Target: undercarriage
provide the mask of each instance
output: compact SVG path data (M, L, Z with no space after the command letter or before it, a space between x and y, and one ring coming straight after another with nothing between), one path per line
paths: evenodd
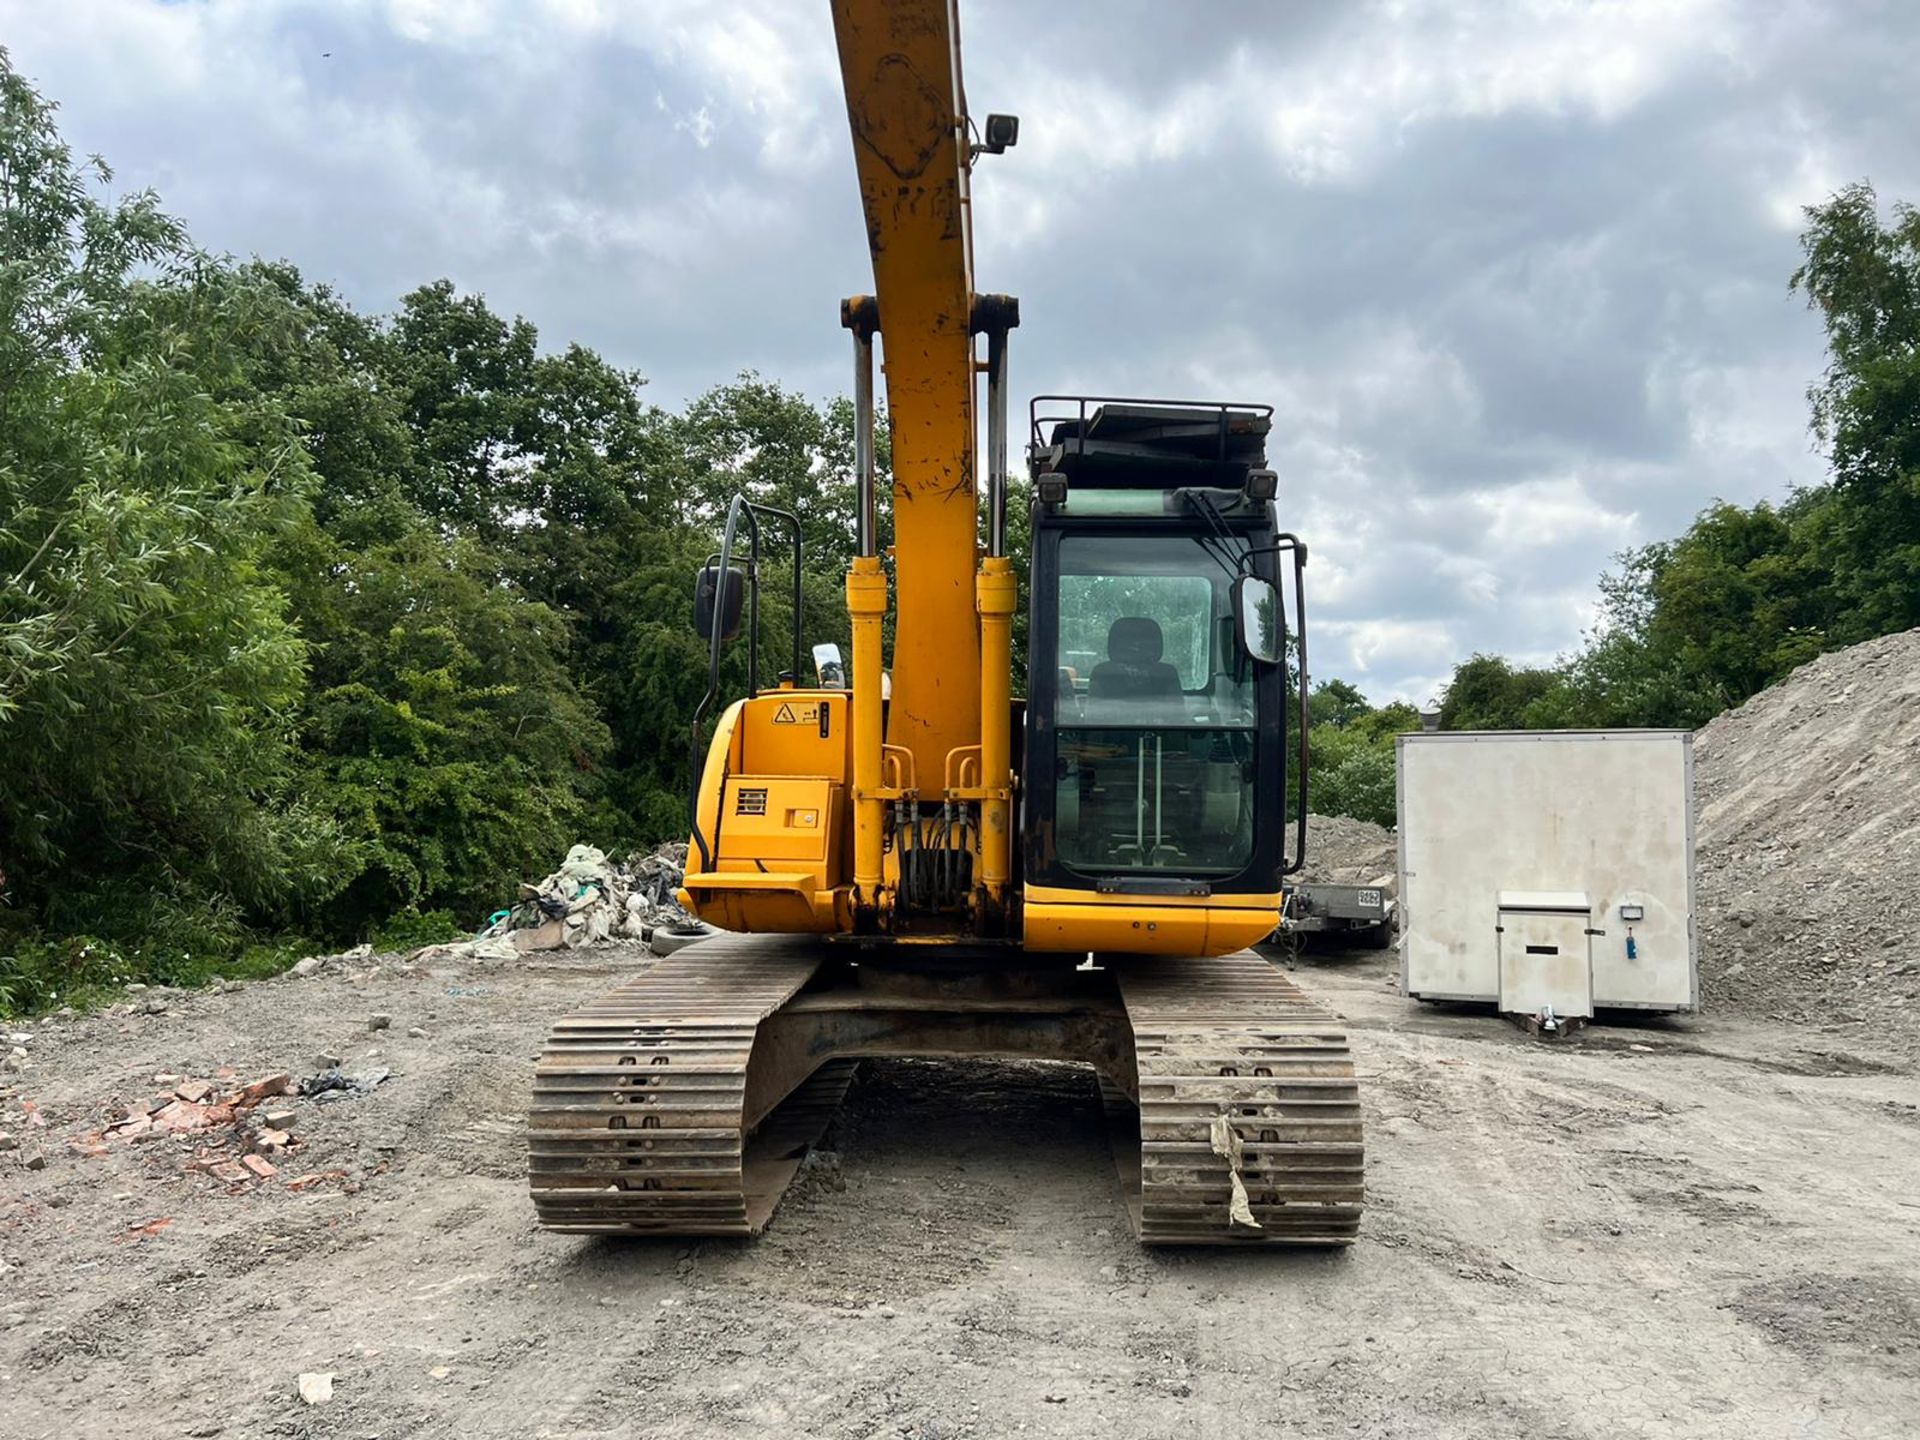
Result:
M1119 957L1077 965L1046 957L914 947L910 968L881 951L803 937L723 935L660 961L632 981L558 1022L539 1061L529 1135L531 1189L542 1226L555 1230L646 1235L754 1235L767 1224L810 1146L824 1131L864 1057L965 1056L1083 1062L1096 1073L1112 1124L1114 1154L1136 1234L1145 1243L1339 1245L1353 1240L1362 1207L1362 1125L1351 1053L1337 1023L1270 964L1247 952L1215 958Z

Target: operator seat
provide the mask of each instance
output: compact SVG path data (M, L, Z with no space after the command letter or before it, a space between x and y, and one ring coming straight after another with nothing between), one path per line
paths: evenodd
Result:
M1162 659L1164 638L1158 622L1149 617L1127 616L1115 620L1110 627L1107 644L1109 658L1093 667L1089 677L1088 694L1089 700L1149 701L1178 700L1182 694L1177 669Z

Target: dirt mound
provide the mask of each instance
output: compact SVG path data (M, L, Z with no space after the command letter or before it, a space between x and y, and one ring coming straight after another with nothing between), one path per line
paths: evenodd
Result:
M1308 815L1307 863L1299 878L1310 883L1368 884L1395 871L1397 860L1394 832L1366 821L1343 816Z
M1909 1034L1920 1030L1920 724L1920 634L1920 628L1823 656L1699 731L1696 740L1697 865L1703 1000L1706 1007L1794 1020L1884 1023Z

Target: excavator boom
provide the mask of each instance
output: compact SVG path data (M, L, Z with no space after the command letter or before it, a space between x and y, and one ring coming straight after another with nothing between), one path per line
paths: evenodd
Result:
M874 277L877 315L856 304L847 310L854 326L878 322L884 335L904 342L885 346L885 390L892 425L894 582L898 595L886 740L911 752L919 776L938 776L951 750L979 743L979 640L973 610L977 529L969 153L955 5L949 0L878 4L869 0L833 0L833 16Z

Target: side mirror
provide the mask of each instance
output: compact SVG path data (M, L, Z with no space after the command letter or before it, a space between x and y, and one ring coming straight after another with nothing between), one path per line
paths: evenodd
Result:
M1270 582L1255 576L1242 576L1235 582L1234 601L1241 646L1252 659L1265 663L1277 663L1281 657L1281 609L1278 589Z
M697 575L694 611L696 629L701 639L712 640L717 623L721 640L732 640L739 631L745 591L744 577L738 569L729 569L723 576L718 564L707 564Z
M847 689L846 673L840 649L836 643L826 642L813 646L812 651L820 689Z

